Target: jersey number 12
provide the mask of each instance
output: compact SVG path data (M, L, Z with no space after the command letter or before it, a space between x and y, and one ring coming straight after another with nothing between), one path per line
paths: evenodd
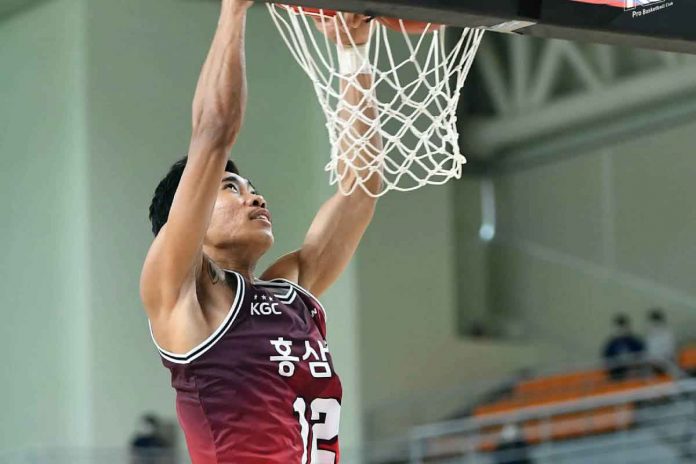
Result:
M318 448L318 440L334 440L338 435L339 431L340 411L341 405L335 398L316 398L310 403L312 440L310 451L311 460L311 464L335 464L336 460L336 455L333 451L323 450ZM303 455L301 463L307 464L308 440L310 428L310 424L307 419L306 414L307 405L304 398L298 397L293 405L294 412L297 414L300 425L300 429L304 447ZM322 414L324 414L324 422L319 422Z

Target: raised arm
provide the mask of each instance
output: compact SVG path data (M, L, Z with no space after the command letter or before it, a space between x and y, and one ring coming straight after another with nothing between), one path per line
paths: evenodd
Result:
M146 309L151 316L160 311L173 308L184 288L194 282L202 264L202 247L230 150L236 139L242 123L246 97L246 87L244 67L244 32L246 11L252 2L237 0L223 0L218 25L198 82L192 108L192 132L187 161L171 207L166 225L159 232L148 253L141 276L141 296Z
M321 295L334 282L349 263L374 214L377 199L358 187L349 195L344 195L339 191L323 204L312 222L301 249L283 257L267 270L263 278L282 277L296 282L316 295ZM368 119L374 120L378 114L371 100L363 98L364 90L372 87L373 75L367 72L357 76L357 82L342 79L340 86L345 95L340 117L347 121L356 106ZM352 171L341 180L343 191L350 191L353 184L360 180L369 191L376 193L381 189L381 175L366 170ZM345 14L345 18L355 45L365 44L369 38L369 24L365 16L354 14ZM349 47L351 42L341 26L335 32L333 21L328 20L324 23L317 20L317 27L341 47ZM355 159L358 168L379 154L382 144L381 136L375 133L367 146ZM350 139L355 139L367 134L371 127L357 117L348 134L339 142L342 150L351 150ZM365 176L358 180L357 175Z

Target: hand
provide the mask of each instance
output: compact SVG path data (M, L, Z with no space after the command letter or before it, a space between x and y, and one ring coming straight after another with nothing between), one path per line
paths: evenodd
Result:
M363 45L369 40L370 34L370 28L369 17L364 15L353 13L337 13L336 17L324 17L314 16L312 17L318 30L325 34L331 41L344 47L351 47L354 42L357 45ZM346 23L341 19L341 15Z

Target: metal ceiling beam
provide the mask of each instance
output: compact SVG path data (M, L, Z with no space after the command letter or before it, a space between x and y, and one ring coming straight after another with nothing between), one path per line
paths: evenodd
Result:
M640 136L647 131L660 132L696 120L696 93L690 95L686 95L671 102L663 102L659 105L651 107L649 111L639 111L618 120L603 120L593 124L580 127L578 131L550 137L542 141L515 146L503 152L494 160L486 162L481 172L490 175L529 169L590 153L597 149L613 145L618 142Z
M462 142L464 151L486 156L505 150L510 150L533 139L541 139L570 128L586 125L599 119L620 118L641 108L652 108L650 112L657 112L654 108L662 102L677 98L685 94L696 92L696 64L676 68L660 68L654 71L642 73L634 77L617 80L612 85L549 102L530 112L522 111L518 113L489 118L472 116L462 123Z

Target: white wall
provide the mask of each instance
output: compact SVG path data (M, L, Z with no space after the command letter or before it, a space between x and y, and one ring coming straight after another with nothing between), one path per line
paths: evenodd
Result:
M405 425L388 422L433 419L447 414L471 401L477 385L488 386L490 380L498 379L523 365L537 354L532 347L515 343L477 343L462 338L457 334L456 321L456 251L454 231L455 211L453 199L453 183L446 186L425 188L415 192L388 195L380 201L377 213L361 247L358 262L360 321L360 337L363 395L366 408L373 412L371 437L387 435ZM416 414L402 414L397 409L416 408ZM465 209L459 214L469 214Z
M79 128L82 110L78 96L81 67L79 52L80 29L78 1L62 0L41 5L0 23L0 214L3 218L0 234L4 255L0 285L3 322L0 326L0 343L5 354L0 394L3 416L0 422L0 449L17 449L29 446L80 443L83 388L73 383L83 370L82 345L76 338L82 337L86 289L82 278L86 252L84 243L75 239L81 237L87 211L78 206L85 193L82 182L84 157Z
M696 217L693 213L695 159L693 155L695 123L686 123L665 131L638 133L631 140L619 141L616 145L563 162L502 177L496 181L499 204L499 234L495 263L500 290L497 310L509 310L525 321L530 338L547 339L557 344L560 350L578 357L596 357L602 340L608 335L611 317L619 311L631 314L638 330L643 330L646 311L651 306L663 306L682 341L691 338L696 326L696 300L693 264L696 257Z

